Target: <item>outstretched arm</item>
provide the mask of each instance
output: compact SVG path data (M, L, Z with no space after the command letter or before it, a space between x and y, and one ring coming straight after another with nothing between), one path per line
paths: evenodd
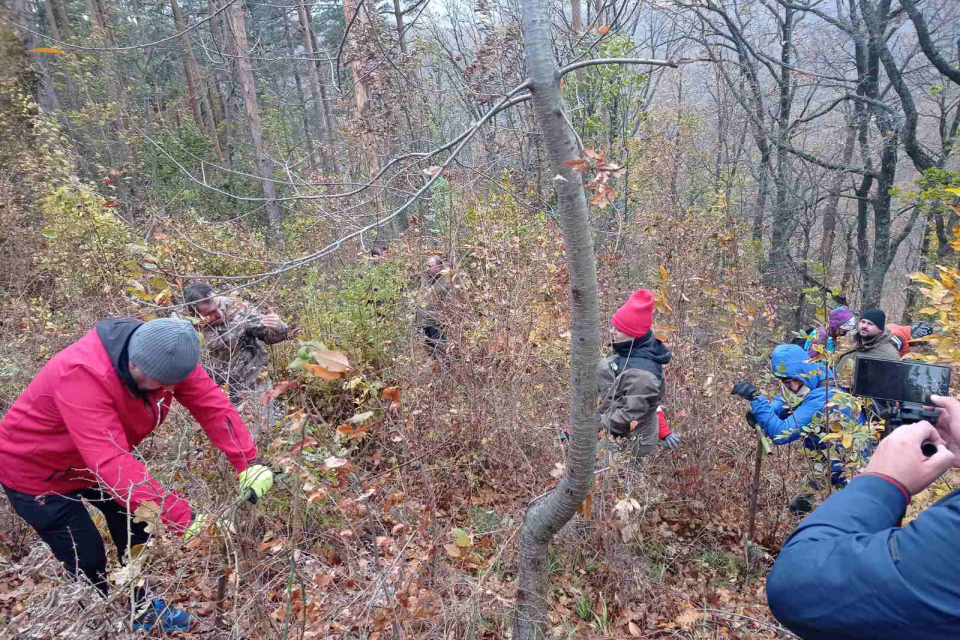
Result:
M223 452L239 474L257 457L257 449L249 432L236 410L222 390L207 374L199 364L187 379L175 387L174 397L185 406L217 448Z

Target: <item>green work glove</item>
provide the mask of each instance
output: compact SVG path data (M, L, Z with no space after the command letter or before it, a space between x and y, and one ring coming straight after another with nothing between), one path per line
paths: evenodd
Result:
M263 465L256 464L249 467L237 476L241 497L255 503L267 492L273 487L274 479L274 474L269 468Z
M195 512L192 523L189 526L184 532L182 537L184 542L186 542L197 536L205 530L209 526L210 522L207 516Z

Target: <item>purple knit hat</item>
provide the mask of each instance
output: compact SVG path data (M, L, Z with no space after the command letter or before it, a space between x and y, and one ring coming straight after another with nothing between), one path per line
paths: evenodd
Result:
M847 306L841 306L832 310L829 315L828 324L831 330L836 331L838 330L840 326L855 316L853 313Z

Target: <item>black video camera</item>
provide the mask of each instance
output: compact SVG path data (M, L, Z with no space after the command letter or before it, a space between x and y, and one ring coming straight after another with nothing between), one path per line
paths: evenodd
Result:
M933 424L937 423L938 413L924 407L930 404L930 395L948 396L951 376L950 366L929 364L913 360L886 360L861 356L857 358L852 395L874 399L881 408L878 412L885 422L884 437L900 426L925 420ZM930 456L937 452L934 444L925 441L922 448L925 456Z

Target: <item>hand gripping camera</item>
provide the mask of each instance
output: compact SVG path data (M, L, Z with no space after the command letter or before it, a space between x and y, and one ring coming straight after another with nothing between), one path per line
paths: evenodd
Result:
M930 395L948 395L951 375L950 366L929 364L913 360L887 360L860 356L857 360L852 393L856 396L871 398L878 408L878 413L884 420L884 437L900 426L925 420L935 425L939 416L937 412L926 408L930 403ZM925 441L921 448L926 457L936 454L936 445Z

